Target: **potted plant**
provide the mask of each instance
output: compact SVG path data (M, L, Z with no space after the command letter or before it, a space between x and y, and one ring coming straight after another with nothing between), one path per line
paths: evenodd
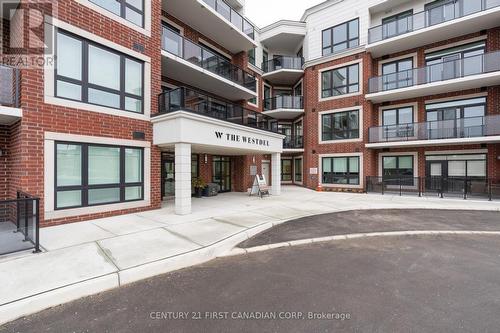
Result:
M197 198L201 198L202 196L203 190L206 186L206 184L204 180L200 178L194 178L192 182L195 191L195 195Z

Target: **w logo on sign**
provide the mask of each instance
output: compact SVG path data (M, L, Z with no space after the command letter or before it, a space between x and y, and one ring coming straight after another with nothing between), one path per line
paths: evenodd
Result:
M216 131L215 133L217 138L220 139L222 139L223 133L222 132L218 132Z

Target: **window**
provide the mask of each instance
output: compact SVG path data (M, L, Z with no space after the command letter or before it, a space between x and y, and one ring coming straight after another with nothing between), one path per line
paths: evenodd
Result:
M248 59L249 63L255 66L256 62L256 58L255 53L256 53L255 48L248 51Z
M359 45L359 19L355 19L350 21L322 31L322 44L323 56L339 52Z
M323 184L335 184L356 185L360 184L360 157L336 157L328 158L322 158L322 180Z
M263 64L262 69L266 68L267 64L268 66L269 59L269 55L267 51L263 50Z
M322 72L322 98L326 98L334 96L338 96L348 94L359 92L359 64L349 66Z
M143 171L144 165L143 148L138 148L89 144L56 142L55 209L61 209L74 208L140 200L143 200L144 184L144 176Z
M383 39L388 38L402 34L413 30L413 12L414 11L410 10L382 19L383 35Z
M383 177L391 179L398 178L414 178L414 173L413 156L383 156Z
M88 0L91 2L115 14L140 27L144 27L144 0Z
M55 91L55 95L62 98L138 113L143 113L143 79L144 63L132 58L59 30L57 34L57 59Z
M281 181L288 182L288 181L292 181L292 160L290 159L285 159L281 160Z
M384 138L389 138L410 137L414 136L414 114L413 107L404 107L392 109L386 109L382 111L382 124L384 128L382 133Z
M404 59L388 63L382 64L382 78L383 90L388 90L397 89L414 85L413 84L413 58Z
M349 111L326 114L322 115L322 141L340 140L351 139L355 139L359 138L359 110L352 110L354 111Z
M294 168L295 182L302 182L302 159L300 158L294 160Z

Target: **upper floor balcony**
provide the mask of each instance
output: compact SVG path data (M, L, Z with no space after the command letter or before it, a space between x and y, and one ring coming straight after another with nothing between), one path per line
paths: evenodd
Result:
M283 141L283 146L284 152L303 151L304 147L303 135L292 135L290 136L285 136L284 140Z
M427 66L370 78L368 92L366 99L370 100L374 103L404 99L450 92L489 86L500 84L500 51L477 55L455 60L447 61Z
M423 11L407 15L403 15L399 18L382 20L382 24L369 28L367 51L372 53L373 58L426 45L490 28L497 27L500 20L500 0L452 0L439 5L429 6ZM388 6L387 0L383 5Z
M201 89L214 94L233 101L250 99L256 97L256 80L254 76L235 65L226 59L219 56L210 50L194 43L165 27L163 27L162 46L162 71L163 75L170 78Z
M255 27L224 0L162 0L164 10L202 34L208 37L234 54L257 47L255 40Z
M446 120L431 121L425 122L375 127L369 128L369 142L365 147L372 148L407 147L414 146L451 145L474 144L500 142L500 115L488 115L490 116L461 118Z
M237 124L256 128L269 131L273 131L271 124L272 118L264 114L246 109L239 105L228 102L221 99L215 98L190 88L182 87L171 91L163 93L159 95L159 114L171 113L178 111L187 111L212 118Z
M19 69L14 68L3 65L0 65L0 125L9 125L19 120L22 116L22 112L20 108L20 73Z
M268 115L276 119L283 120L291 120L296 118L304 114L303 96L294 96L280 95L282 96L277 96L264 100L264 114Z
M303 76L304 72L303 67L304 63L304 59L300 57L280 56L274 58L271 60L262 63L263 77L264 78L274 85L293 85Z

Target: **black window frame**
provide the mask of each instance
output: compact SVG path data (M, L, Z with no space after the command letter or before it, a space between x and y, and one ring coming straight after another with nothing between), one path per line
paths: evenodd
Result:
M113 145L106 144L88 143L65 141L55 141L54 146L54 210L65 210L77 208L91 207L114 204L140 201L144 200L145 178L145 161L144 148L140 147ZM88 185L88 147L97 147L120 148L120 183L116 184L102 184ZM57 173L58 169L57 160L57 148L59 144L66 145L81 146L81 185L58 186L57 181ZM125 149L140 150L142 159L141 164L141 182L126 183L125 178ZM88 194L89 190L98 189L109 189L113 188L120 188L120 201L92 204L88 204ZM57 202L57 196L58 192L68 192L71 191L81 191L81 205L62 207L58 207ZM139 199L125 200L125 190L130 187L141 187L141 196Z
M302 183L303 181L303 158L301 157L299 158L294 158L293 163L294 182L297 182ZM300 161L301 168L299 169L301 170L297 170L297 162ZM299 176L300 179L299 180L297 176Z
M128 22L137 26L141 28L145 28L145 0L142 0L142 10L130 4L125 0L112 0L120 3L120 16L97 3L92 0L88 0L95 5L100 7L109 12L120 17ZM135 23L131 21L126 18L126 10L127 8L141 15L142 19L141 26L139 26Z
M323 99L358 93L360 92L360 69L359 62L355 64L349 65L328 70L321 73L321 96ZM346 84L341 86L334 86L334 72L338 71L343 69L347 70L346 71ZM351 82L350 67L357 67L357 71L358 73L356 82ZM324 88L324 76L328 74L330 72L329 88ZM347 90L344 94L339 91L344 88ZM357 86L357 90L351 90L353 86ZM339 93L335 94L336 90ZM329 94L325 94L326 91Z
M253 48L248 51L248 62L254 66L256 66L256 50L257 49Z
M345 140L360 139L360 109L354 109L340 112L336 112L324 114L321 115L321 138L323 142ZM347 120L346 124L348 128L339 131L335 130L334 126L334 122L335 116L345 116ZM357 114L358 123L357 128L352 128L349 119L350 114L355 113ZM325 130L325 121L329 122L330 127L329 131ZM343 137L338 136L341 133L343 133ZM327 138L328 134L331 135L329 139Z
M406 58L392 61L381 64L383 90L389 90L398 89L406 87L412 86L414 81L414 75L413 75L415 63L413 57L408 57ZM411 69L400 71L400 65L404 62L408 62L406 61L411 61ZM393 73L384 73L384 68L391 65L395 65L396 69ZM390 87L395 83L395 89Z
M90 41L87 39L62 29L56 28L55 35L56 37L54 41L55 47L55 55L58 52L57 35L62 34L70 38L76 39L82 43L82 57L81 80L76 79L63 76L58 74L57 65L57 57L54 73L54 96L63 99L122 111L134 114L144 114L145 104L144 105L145 97L145 65L144 61L138 59L122 53L101 44ZM89 82L89 47L91 46L116 55L120 57L120 90L118 91L111 88L101 86ZM141 96L128 93L125 86L126 64L126 60L134 61L141 64ZM120 104L119 108L90 102L88 98L89 94L89 89L93 89L118 95L120 99ZM57 85L58 81L81 86L81 100L74 99L58 95ZM141 101L141 112L136 112L125 109L125 103L126 97Z
M415 165L414 156L412 155L388 155L386 156L382 156L382 175L384 179L402 179L407 178L405 179L412 178L412 180L415 176ZM401 171L404 170L410 170L407 168L404 169L400 168L400 159L403 158L410 158L412 163L411 166L412 174L411 176L405 175L403 175ZM388 158L396 158L396 167L394 168L386 168L385 165L385 159ZM386 175L386 170L397 170L396 174L392 175Z
M340 185L347 185L356 186L361 184L361 156L339 156L337 157L321 157L321 178L323 184ZM347 163L347 172L341 173L343 172L334 172L334 159L346 159ZM358 166L358 172L353 174L350 170L350 160L356 157ZM330 160L331 171L329 177L325 176L324 165L324 160ZM346 183L338 182L334 182L333 180L336 178L342 178L346 180ZM352 182L350 181L357 178L357 182ZM330 177L332 181L328 181Z
M391 16L386 17L382 19L382 27L383 39L385 39L401 35L402 34L413 31L413 9L411 9L396 14ZM385 27L387 25L391 23L396 21L396 33L394 34L387 34ZM400 31L400 25L397 23L401 20L406 18L412 18L411 20L407 20L407 29L404 31Z
M330 27L326 29L322 30L322 55L325 56L333 54L359 46L360 31L359 18L358 17L334 26ZM335 43L334 38L334 29L339 27L346 24L346 39L340 42ZM350 23L356 21L357 21L357 29L358 33L356 38L350 38ZM330 38L329 45L325 46L324 34L326 31L330 31ZM337 45L344 44L342 43L347 43L347 48L340 51L335 52L334 50ZM355 43L353 42L356 41L355 45L350 45Z
M292 182L293 180L293 160L291 159L281 159L281 181L286 182ZM290 163L290 173L284 173L284 170L283 165L285 161ZM289 176L289 179L284 179L285 174L287 176Z

